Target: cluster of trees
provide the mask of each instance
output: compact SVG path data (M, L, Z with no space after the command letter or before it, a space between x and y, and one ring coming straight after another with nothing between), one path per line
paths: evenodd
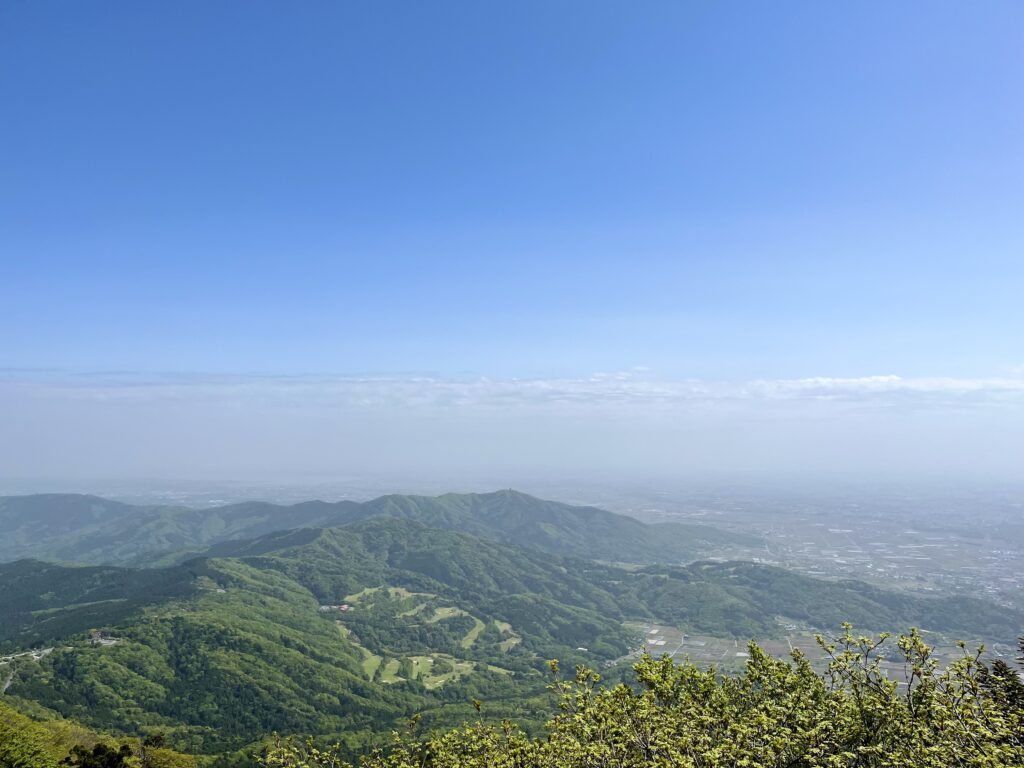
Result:
M186 568L138 570L103 566L75 567L26 560L10 563L0 563L0 584L0 652L7 652L49 643L81 632L92 627L111 625L126 620L148 605L186 597L192 593L193 572Z
M213 593L186 611L174 606L144 614L118 629L116 645L101 648L82 642L67 648L57 648L39 663L19 669L8 692L98 729L139 734L159 727L175 747L191 752L214 753L241 747L275 728L302 732L335 733L345 730L373 730L424 705L422 699L367 680L360 666L360 655L340 635L336 626L319 616L313 599L292 584L293 591L274 597L238 587L225 594ZM265 592L286 588L269 573ZM234 574L256 579L262 574L237 568Z
M946 768L1010 768L1024 765L1024 685L1018 672L1003 662L983 663L980 652L968 653L945 669L940 669L916 630L896 641L905 661L905 680L890 680L880 666L879 649L889 638L854 637L848 625L843 636L831 643L820 640L831 661L825 674L818 674L798 651L791 662L772 658L751 642L745 675L734 678L646 656L635 666L638 686L600 687L598 674L578 666L574 680L552 684L561 702L544 735L532 737L510 721L495 724L482 721L420 739L413 729L386 750L377 751L362 761L363 768L563 768L675 766L682 768ZM339 749L279 740L260 757L261 768L342 768L347 765Z
M33 721L0 702L0 768L197 768L195 759L167 748L163 735L156 732L140 740L113 739L86 729L75 723L63 720Z

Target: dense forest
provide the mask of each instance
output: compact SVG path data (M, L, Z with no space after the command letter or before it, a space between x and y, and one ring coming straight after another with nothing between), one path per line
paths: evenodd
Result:
M535 731L544 720L547 660L595 666L618 678L636 641L625 620L655 620L693 631L738 638L779 636L779 616L834 626L849 616L868 629L882 631L913 625L973 638L1013 639L1024 618L977 599L925 598L880 590L855 582L826 582L747 562L625 568L537 551L395 518L375 518L341 527L280 532L216 547L218 553L164 569L75 568L30 561L1 565L0 642L9 653L45 645L50 651L43 658L14 658L9 675L8 700L97 728L142 738L158 733L181 751L211 755L246 749L274 730L336 738L353 751L378 743L382 735L416 713L431 727L452 727L473 713L468 702L487 699L492 715L513 718Z
M890 636L855 636L847 624L843 635L832 641L818 640L831 660L825 673L816 672L798 650L787 660L774 659L750 642L745 672L736 678L645 655L635 665L630 683L603 685L600 675L580 664L569 679L561 677L558 661L550 661L552 713L542 730L532 733L510 719L495 720L488 703L473 699L475 714L471 721L450 729L428 729L417 713L383 745L363 745L358 763L365 768L568 768L607 765L639 768L649 766L784 768L990 768L1024 766L1024 684L1019 673L1000 660L988 665L964 645L961 658L942 670L916 630L894 642L904 665L903 680L891 679L879 666ZM0 704L0 768L193 768L194 759L165 748L162 734L135 741L105 738L66 720L35 722ZM353 745L275 737L259 748L237 754L232 762L267 768L347 768Z
M134 506L87 495L64 494L0 497L0 528L6 532L0 543L0 561L33 558L95 564L146 565L171 564L214 545L288 529L333 527L376 518L404 519L436 528L461 531L498 542L526 546L555 554L639 563L680 562L699 557L708 547L727 543L758 544L756 537L695 524L646 525L637 520L593 507L572 506L508 490L482 494L448 494L438 497L391 495L360 503L311 501L287 506L253 501L206 509Z
M525 744L542 737L551 713L549 660L600 671L608 685L642 686L650 661L633 670L643 643L636 627L651 622L735 642L783 637L792 625L829 631L847 620L874 633L916 626L945 637L1014 643L1024 625L1024 615L970 597L925 597L877 588L857 581L826 581L750 562L612 563L600 557L608 529L628 536L648 526L505 492L470 497L389 497L363 505L342 505L358 519L329 528L303 527L217 542L196 555L190 542L163 567L85 566L23 560L0 565L0 671L5 704L41 723L65 723L109 738L82 738L83 750L109 744L103 755L70 754L66 739L60 747L85 768L121 768L108 761L141 759L143 747L172 750L224 768L247 764L275 733L312 736L350 758L388 746L390 733L414 718L423 732L458 734L460 725L479 716L474 702L483 702L486 722L515 721ZM125 511L119 506L82 509L80 496L57 505L74 529ZM523 539L547 537L541 546L510 542L497 533L500 528L523 532ZM465 514L479 514L478 533L456 532ZM735 683L710 673L724 697Z

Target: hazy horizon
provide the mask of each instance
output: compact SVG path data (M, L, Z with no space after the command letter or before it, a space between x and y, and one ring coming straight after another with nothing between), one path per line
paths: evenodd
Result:
M882 3L843 7L801 2L777 6L563 4L407 6L402 10L320 2L286 11L270 6L56 5L38 1L0 8L0 86L8 102L6 182L0 189L0 467L7 478L197 478L278 482L344 476L449 479L453 485L536 478L823 477L871 482L910 479L1024 482L1024 110L1020 4Z
M163 478L288 481L351 475L416 479L432 474L466 484L484 477L521 479L562 475L651 479L681 476L781 476L876 481L935 478L1013 482L1023 480L1018 449L1024 436L1024 380L1014 376L981 380L873 378L719 382L661 380L644 371L624 374L553 380L445 379L422 377L132 376L7 374L1 382L6 439L0 449L0 460L8 477Z

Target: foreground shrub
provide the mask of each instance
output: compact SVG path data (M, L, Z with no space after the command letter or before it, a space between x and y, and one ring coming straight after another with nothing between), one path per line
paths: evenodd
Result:
M828 670L819 675L798 650L790 661L774 659L752 642L744 675L735 678L645 655L634 667L640 686L600 687L598 674L579 666L573 680L553 683L560 704L543 737L531 738L510 721L498 725L478 722L425 738L396 735L392 748L363 758L364 768L565 768L675 766L682 768L927 768L1024 766L1024 686L1017 672L1004 663L983 664L979 648L941 671L917 630L899 638L896 645L905 665L903 680L889 679L880 667L890 637L855 637L848 625L834 643L818 638L829 659ZM262 768L347 768L337 748L322 750L312 745L280 740L261 757Z

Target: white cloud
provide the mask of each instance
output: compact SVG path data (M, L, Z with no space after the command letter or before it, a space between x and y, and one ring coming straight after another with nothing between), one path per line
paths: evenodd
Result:
M331 406L348 408L547 407L667 407L719 403L797 401L832 401L853 404L916 406L1024 405L1024 375L986 378L925 377L907 378L895 375L730 381L659 378L642 369L619 373L601 373L577 378L445 378L425 376L306 376L188 374L146 375L127 373L6 372L0 375L0 384L7 390L61 399L136 402L196 401L251 402L270 407Z
M687 472L820 472L869 476L909 472L955 474L992 472L1019 479L1024 441L1024 377L976 378L873 376L727 381L658 378L650 370L568 378L447 378L424 376L147 375L119 372L0 371L0 419L6 440L0 442L0 465L9 476L276 477L355 470L386 473L431 472L454 478L476 473L542 476L572 472L625 476Z

